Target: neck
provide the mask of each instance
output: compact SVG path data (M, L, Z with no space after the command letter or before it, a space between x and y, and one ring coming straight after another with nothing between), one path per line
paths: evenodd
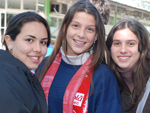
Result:
M132 73L135 66L132 67L132 68L124 70L125 69L118 68L118 70L121 74L121 76L122 76L124 80L131 92L133 91L134 87L132 76Z
M92 52L91 50L90 52L86 52L76 56L69 56L69 55L65 55L65 53L64 53L63 48L61 47L60 51L61 51L61 54L62 54L62 58L64 60L64 62L66 62L67 64L71 64L71 65L81 65L84 64L90 56ZM66 56L68 57L66 58ZM68 59L67 59L68 58Z
M133 91L134 87L133 80L132 79L132 75L126 77L124 76L123 75L124 80L131 92Z

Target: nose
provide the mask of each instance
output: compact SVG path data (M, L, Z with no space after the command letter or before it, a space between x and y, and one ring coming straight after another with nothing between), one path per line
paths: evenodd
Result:
M85 30L84 29L80 29L77 34L79 38L80 37L81 38L85 37Z
M33 51L36 52L41 52L41 48L40 43L38 43L38 42L34 44L33 47Z
M121 48L120 52L122 53L126 53L127 52L127 48L126 45L122 45Z

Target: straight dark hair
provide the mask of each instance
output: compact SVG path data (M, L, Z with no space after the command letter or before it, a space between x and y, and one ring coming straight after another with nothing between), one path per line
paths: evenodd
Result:
M4 39L5 35L9 35L13 41L15 40L17 36L21 31L23 25L28 22L34 22L34 21L38 22L43 23L43 24L45 27L47 31L48 37L47 47L48 47L51 41L50 39L51 37L50 29L48 24L46 20L41 16L38 14L34 12L30 12L30 11L28 12L24 12L17 15L12 18L8 24L6 31L6 32L3 37L2 40L2 44L6 47L6 51L9 51L5 41Z

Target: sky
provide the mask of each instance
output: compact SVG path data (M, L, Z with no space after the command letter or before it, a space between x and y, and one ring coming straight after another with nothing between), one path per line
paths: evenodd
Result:
M113 0L111 1L116 1L120 3L121 3L132 6L137 7L138 3L140 0Z
M150 1L149 0L144 0L142 1L142 0L112 0L112 1L116 1L120 3L122 3L130 6L137 7L137 8L141 8L146 10L149 10L150 11ZM145 1L145 2L144 2Z

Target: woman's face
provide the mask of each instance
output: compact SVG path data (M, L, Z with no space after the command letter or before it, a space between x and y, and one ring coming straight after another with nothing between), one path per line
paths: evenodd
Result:
M48 36L47 31L45 27L42 23L36 22L27 22L29 23L25 23L22 28L20 33L17 36L15 41L12 41L10 37L7 35L5 38L7 44L11 54L16 58L23 62L30 70L35 69L37 68L44 58L44 57L47 52L47 48Z
M116 31L113 37L113 42L111 48L111 55L113 60L120 68L125 69L129 69L133 67L137 62L139 60L140 54L138 50L138 47L139 41L135 34L132 32L127 28L124 29Z
M67 55L74 56L81 54L85 52L90 48L93 43L93 42L97 40L96 34L96 30L95 25L96 27L96 22L94 16L84 12L76 12L71 22L68 27L66 35L67 43Z

